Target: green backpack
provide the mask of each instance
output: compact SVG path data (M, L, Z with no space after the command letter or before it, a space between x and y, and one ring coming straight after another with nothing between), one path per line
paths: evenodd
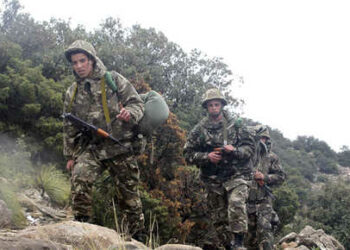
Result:
M138 125L138 129L140 133L146 136L151 135L154 130L164 123L167 119L169 115L169 109L167 104L164 99L160 94L152 90L144 94L139 94L144 103L144 115L140 121ZM110 73L106 71L104 78L110 88L115 92L117 91L117 86L114 81Z

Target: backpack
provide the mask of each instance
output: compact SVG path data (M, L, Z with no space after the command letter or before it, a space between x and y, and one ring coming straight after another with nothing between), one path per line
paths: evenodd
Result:
M169 115L169 109L167 104L164 99L160 94L152 90L144 94L139 94L144 103L144 114L138 125L138 132L143 135L148 136L152 134L152 132L166 121ZM117 91L117 86L110 73L111 72L106 72L102 80L102 81L106 81L108 86L115 92ZM103 101L103 106L107 108L106 102L107 101ZM104 98L101 99L106 100Z

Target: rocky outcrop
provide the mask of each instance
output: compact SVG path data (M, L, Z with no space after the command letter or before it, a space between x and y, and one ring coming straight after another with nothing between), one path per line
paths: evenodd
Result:
M23 208L27 219L30 225L42 225L59 222L68 219L72 219L71 215L67 214L67 210L57 207L53 207L49 199L45 193L43 197L38 190L33 188L25 190L17 195L18 200Z
M92 224L73 221L66 221L64 222L40 226L32 226L20 231L4 232L0 232L0 249L5 249L9 250L16 249L24 250L37 249L106 249L150 249L145 245L133 239L127 241L114 230ZM178 249L185 250L197 250L201 248L183 245L165 245L158 248L160 250L174 250Z
M156 250L201 250L201 248L192 246L177 244L167 244L162 246L161 246L157 248L154 249Z
M313 249L317 248L321 250L346 250L335 238L331 236L326 234L322 229L316 230L310 226L306 226L299 234L293 233L295 232L289 234L284 237L279 241L278 246L283 249L290 250L295 249L300 250L304 250Z

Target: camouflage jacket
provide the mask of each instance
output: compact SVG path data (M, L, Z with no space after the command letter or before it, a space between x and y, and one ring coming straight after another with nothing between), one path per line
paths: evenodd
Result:
M212 152L214 148L220 147L224 147L224 122L223 120L217 123L210 121L208 117L203 119L193 128L188 137L184 149L184 153L186 160L189 164L194 164L200 168L202 178L217 179L221 181L225 181L229 179L233 179L237 177L242 177L246 179L251 177L252 169L252 164L251 159L255 151L255 144L254 135L247 130L245 126L242 126L238 128L234 125L234 120L229 118L225 113L227 133L227 144L233 145L236 149L235 151L229 154L223 154L223 159L217 164L211 163L208 157L208 153Z
M275 186L279 185L283 183L286 177L286 175L281 166L278 156L272 152L267 152L269 153L258 156L257 162L254 165L254 171L258 170L264 174L264 181L267 186ZM251 187L249 197L249 202L260 202L266 199L269 203L270 197L268 194L266 189L262 188L254 181Z
M70 112L85 121L105 130L121 141L127 147L131 146L135 136L134 130L136 125L143 116L144 106L143 102L133 86L129 82L126 78L115 72L111 72L117 87L117 93L115 93L106 85L105 87L108 107L111 119L111 126L107 128L107 123L104 114L102 102L101 79L106 71L105 67L99 58L94 54L96 62L92 76L88 78L82 79L75 74L76 80L68 89L66 93L64 105L64 112ZM64 121L63 129L64 131L64 155L69 159L75 158L83 151L87 149L94 150L100 160L113 157L120 154L128 152L128 149L122 147L107 139L102 138L94 134L88 134L84 133L68 121ZM120 109L118 103L122 104L124 108L130 112L131 118L129 122L120 121L115 118ZM80 49L84 49L84 44L81 45ZM76 97L72 98L74 94L74 92Z

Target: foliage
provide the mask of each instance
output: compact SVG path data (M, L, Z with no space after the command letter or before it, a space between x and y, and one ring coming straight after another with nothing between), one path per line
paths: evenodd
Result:
M345 166L350 167L350 151L348 147L344 146L341 149L341 153L340 151L337 155L339 164L343 166Z
M27 150L27 147L22 138L17 140L17 142L13 142L13 139L9 138L5 136L0 136L2 142L0 148L0 177L3 177L5 179L10 180L13 185L19 188L27 188L33 183L32 178L36 170L30 160L30 154Z
M330 147L326 142L318 140L318 139L312 136L306 137L308 136L298 136L296 140L293 143L294 148L298 150L303 150L306 152L318 151L327 158L336 159L336 154Z
M2 200L6 203L12 214L12 216L11 221L15 228L24 228L26 225L26 219L23 211L20 205L15 192L16 191L12 186L7 183L0 180L0 200Z
M274 193L276 197L276 199L274 202L274 208L276 211L280 219L281 223L279 226L281 228L285 225L289 224L290 223L294 220L294 217L300 205L298 199L298 197L295 191L286 185L282 185L282 186L275 190Z
M22 189L27 188L32 184L32 176L34 173L34 168L30 161L30 154L25 151L26 147L22 139L18 139L16 143L10 138L0 134L1 145L0 148L0 200L6 201L5 202L12 213L12 224L18 228L23 228L26 224L26 218L17 198L16 192Z
M335 236L339 241L343 243L345 248L349 250L350 244L350 218L349 214L348 209L350 205L350 188L349 183L333 183L329 182L324 186L319 194L315 195L310 202L310 208L308 211L307 216L313 220L317 222L322 224L326 232L331 234Z
M42 165L39 173L37 177L35 182L35 186L42 192L42 196L45 192L49 196L52 202L60 205L64 205L68 204L69 200L70 190L70 184L66 176L60 170L56 169L56 167L52 165Z
M62 97L63 87L60 83L49 80L41 75L42 67L32 67L31 61L24 61L19 58L11 58L7 67L4 73L0 75L0 93L2 93L3 104L0 110L1 116L0 121L6 125L10 133L18 134L25 130L27 143L31 140L36 139L41 143L36 143L38 147L30 147L31 151L32 157L39 157L43 160L47 160L45 152L54 152L58 153L62 151L62 147L61 143L62 137L62 123L59 117L63 104ZM21 129L19 132L18 127Z

